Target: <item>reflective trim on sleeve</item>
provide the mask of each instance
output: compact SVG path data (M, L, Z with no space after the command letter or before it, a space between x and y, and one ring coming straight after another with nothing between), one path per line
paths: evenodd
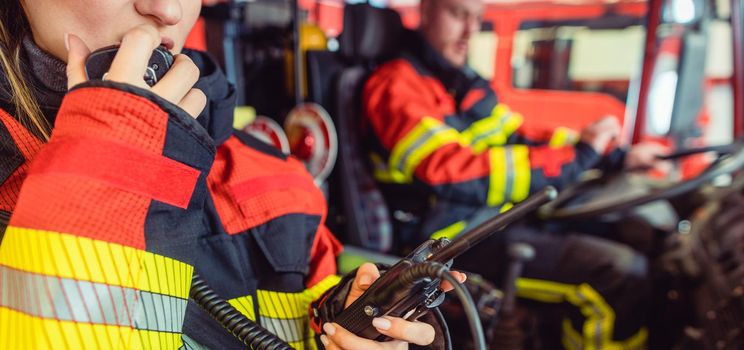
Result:
M2 266L0 266L0 306L4 307L36 317L66 321L131 327L137 329L164 332L180 332L185 314L187 300L185 299L99 283L29 273Z
M451 225L437 231L433 233L430 237L434 239L446 238L451 240L464 231L467 226L467 221L459 221ZM499 209L499 213L503 213L509 210L513 207L513 204L507 202Z
M495 147L490 149L490 162L491 166L489 186L487 201L487 206L496 206L508 201L518 202L526 198L529 191L530 175L530 168L528 154L528 148L523 145L517 145L513 146Z
M159 255L120 245L72 235L10 226L0 249L0 349L64 348L69 349L94 348L177 348L182 345L180 336L193 269L187 264Z
M314 333L309 326L308 312L310 308L310 304L340 281L340 277L336 275L330 275L325 278L310 288L298 293L291 293L261 290L257 290L259 316L258 320L261 325L287 342L294 348L299 350L306 349L316 349ZM229 300L230 304L250 319L256 320L254 298L249 295Z
M557 127L554 131L549 142L549 147L554 148L560 148L560 147L572 145L578 142L579 138L579 134L575 131L571 129L564 127Z
M507 106L503 104L499 104L493 110L491 115L473 123L472 125L462 132L462 137L467 143L471 145L476 153L480 153L491 147L505 145L509 136L515 132L523 123L523 119L521 115L517 113L511 112Z
M100 324L83 323L71 321L63 321L36 317L0 306L0 349L22 350L35 349L68 349L72 350L83 349L175 349L180 347L182 342L180 333L160 332L136 329L131 327Z
M167 257L126 246L78 236L47 231L20 228L9 225L0 250L0 265L31 273L93 282L129 288L187 299L194 267Z
M464 230L467 225L466 221L458 221L458 222L437 231L432 234L430 238L435 239L446 238L451 240Z
M529 148L524 145L516 145L511 147L514 167L514 180L513 191L511 194L510 202L519 202L527 198L529 194L531 179L531 169L529 157Z
M452 143L460 143L460 133L455 129L448 126L440 121L430 117L424 117L413 129L394 146L389 161L389 168L400 173L407 182L412 181L416 167L428 156L443 146Z

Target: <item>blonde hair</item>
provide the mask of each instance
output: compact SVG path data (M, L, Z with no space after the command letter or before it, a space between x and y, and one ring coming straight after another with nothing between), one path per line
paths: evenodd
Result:
M16 116L21 123L33 133L40 136L47 140L50 135L51 127L42 113L38 103L34 98L29 85L23 77L21 58L22 41L25 36L30 34L30 28L27 22L19 1L12 0L0 7L0 65L6 76L11 88L12 102L16 109Z

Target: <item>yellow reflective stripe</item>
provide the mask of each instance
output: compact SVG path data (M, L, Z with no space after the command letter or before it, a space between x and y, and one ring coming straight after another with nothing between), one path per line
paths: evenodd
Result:
M562 328L563 332L562 343L565 349L572 350L581 350L583 341L582 342L582 337L573 327L569 319L564 319L562 322Z
M489 185L487 197L487 206L494 206L503 203L505 200L505 195L508 172L507 165L507 147L496 147L490 149L490 164L491 166L489 178Z
M528 148L523 145L517 145L515 146L495 147L490 149L490 164L489 185L487 197L487 206L493 206L500 205L507 201L512 201L517 202L526 198L529 192L530 180L530 169L528 152Z
M0 307L0 340L0 349L118 349L178 349L182 344L180 333L161 332L138 330L129 327L102 325L45 319L34 317L5 308Z
M297 293L289 293L261 290L257 291L259 318L259 323L267 329L286 341L294 348L299 350L306 349L317 349L314 339L314 335L308 324L309 304L340 282L341 277L336 275L329 275L312 287ZM240 312L252 320L256 320L254 305L254 300L252 296L244 296L227 301Z
M193 268L189 265L173 259L134 248L78 236L47 231L20 228L9 225L0 249L0 265L31 273L101 283L183 298L187 298L191 283Z
M596 349L604 349L605 344L609 344L611 337L615 319L614 312L604 300L599 293L587 284L582 284L578 286L576 293L568 296L568 301L575 305L587 305L579 308L586 319L583 328L584 335L586 340L585 349L589 350Z
M502 145L506 144L508 137L516 131L523 124L523 119L521 115L517 113L511 112L507 106L503 104L499 104L493 110L490 116L473 123L472 125L462 132L462 139L473 147L475 153L481 153L489 147Z
M612 350L642 350L646 348L646 344L648 337L648 329L643 326L640 330L626 340L622 341L612 341L604 345L603 349ZM570 320L565 318L562 325L564 337L563 336L562 343L566 349L583 349L582 342L582 336L574 328Z
M559 148L565 146L574 144L578 141L579 137L578 133L571 129L564 127L557 127L554 131L549 142L549 147L554 148Z
M253 298L250 296L244 296L228 300L229 304L231 304L238 311L250 319L255 321L256 319Z
M302 297L303 297L301 293L288 293L269 291L260 290L257 292L258 302L258 306L261 316L265 316L273 318L288 319L301 317L307 314L307 309L303 308ZM306 305L305 306L309 305L309 301Z
M642 327L637 333L625 341L620 342L616 342L620 349L627 350L636 350L636 349L640 350L646 348L646 343L648 339L648 330L646 327Z
M338 284L341 280L341 277L337 275L329 275L319 282L307 290L305 292L311 301L311 302L317 299L327 291Z
M460 133L442 122L431 117L424 117L415 127L394 146L389 161L389 169L396 170L402 174L407 181L410 181L416 168L425 158L438 149L447 144L460 142Z
M494 136L502 136L501 129L509 115L499 114L497 113L498 107L496 107L490 116L477 121L473 123L466 129L462 131L462 135L463 139L468 141L471 144L479 142L486 136L490 134Z
M443 238L452 239L456 236L463 231L466 226L466 221L458 221L458 222L437 231L431 235L431 239L438 239Z
M516 283L518 296L545 302L556 303L566 301L579 308L581 312L586 318L582 331L584 342L583 350L605 349L615 343L611 341L615 318L614 312L599 293L588 284L572 285L548 281L520 278Z
M517 278L516 283L517 295L522 297L550 303L560 303L566 300L566 295L573 293L575 286L548 281L523 278Z
M519 202L527 198L529 193L531 178L531 168L529 158L529 148L524 145L516 145L511 147L514 167L514 183L511 195L511 201Z
M463 220L464 221L459 221L451 225L437 231L432 234L429 238L435 239L446 238L451 240L464 231L467 226L467 222ZM499 209L499 213L503 213L509 210L513 207L513 204L507 202Z
M413 179L407 179L405 175L399 171L389 168L379 155L375 153L371 153L369 156L373 166L373 175L375 179L381 182L388 183L410 183Z
M514 204L509 202L507 202L501 207L499 211L500 213L504 213L512 208L513 208Z
M261 316L284 319L303 317L307 316L310 304L328 290L340 282L340 277L336 275L330 275L312 287L301 292L297 293L288 293L262 290L258 290L257 294L258 298L258 305Z

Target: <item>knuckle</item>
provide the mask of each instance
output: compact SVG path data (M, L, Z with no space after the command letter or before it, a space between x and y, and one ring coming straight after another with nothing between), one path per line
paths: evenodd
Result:
M197 81L200 75L200 70L195 64L188 56L181 54L176 56L174 62L174 66L178 66L181 74L190 81Z
M200 72L198 68L192 63L188 65L186 65L186 71L187 77L190 81L195 82L199 79L200 75Z

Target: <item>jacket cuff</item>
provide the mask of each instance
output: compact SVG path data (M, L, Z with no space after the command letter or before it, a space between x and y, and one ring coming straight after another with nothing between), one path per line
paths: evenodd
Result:
M166 134L173 128L177 128L192 142L204 151L214 154L215 147L210 137L204 128L182 109L150 91L129 84L107 81L89 81L76 86L68 92L63 101L55 122L54 135L71 136L103 137L112 141L125 143L151 152L162 153Z
M581 167L580 171L588 170L594 168L600 161L602 157L588 144L583 142L579 142L574 146L576 163Z
M597 168L607 173L616 172L622 170L624 166L625 158L627 154L627 150L622 148L616 148L602 158L597 166Z
M310 305L310 327L318 334L323 333L322 329L322 325L327 322L331 322L343 311L345 302L347 298L356 275L358 268L343 277L339 283L333 288L327 291L320 297Z

